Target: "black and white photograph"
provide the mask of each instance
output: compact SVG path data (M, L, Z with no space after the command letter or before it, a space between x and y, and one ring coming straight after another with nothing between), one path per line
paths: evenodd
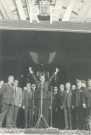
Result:
M91 135L91 0L0 0L0 134L27 134L34 135L39 134L70 135Z

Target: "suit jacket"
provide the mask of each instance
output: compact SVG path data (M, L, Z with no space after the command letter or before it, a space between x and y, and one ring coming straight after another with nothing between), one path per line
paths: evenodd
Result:
M31 107L30 108L32 107L33 100L32 96L33 98L32 92L27 92L29 91L25 90L23 92L23 106L27 107L27 108Z
M87 88L85 88L83 96L83 104L86 104L87 107L91 107L91 89Z
M3 84L2 88L0 90L0 94L2 94L2 103L6 104L10 104L14 105L15 94L13 86L10 86L9 83L4 83L6 84Z
M66 108L71 108L72 106L72 94L71 89L67 94L67 91L64 92L64 96L63 107Z
M37 91L35 91L34 94L34 106L39 107L39 101L40 101L37 94Z
M83 107L83 97L84 89L82 88L78 89L78 87L75 91L74 95L74 99L73 100L72 105L76 107Z
M75 93L76 90L77 89L73 90L72 91L72 106L75 106L76 102L76 91Z
M55 74L53 74L49 79L48 81L44 82L43 86L44 84L43 89L43 99L48 99L49 93L48 89L50 84L52 80L55 76ZM37 86L37 93L38 99L40 99L41 91L41 87L40 80L39 82L33 73L31 74Z
M59 91L57 95L57 108L61 108L59 107L63 106L64 96L64 91Z
M53 95L52 104L52 109L55 110L57 109L57 94L55 95Z
M15 103L14 101L15 106L18 106L18 108L21 103L22 105L22 89L18 87L17 88L15 96Z

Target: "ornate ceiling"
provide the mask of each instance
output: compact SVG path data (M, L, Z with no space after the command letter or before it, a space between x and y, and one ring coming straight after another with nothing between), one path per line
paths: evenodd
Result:
M46 10L46 4L41 6L41 1L43 2L44 1L49 2L48 9L49 7L49 15L50 13L50 9L53 9L54 19L54 21L75 21L80 22L78 21L83 22L91 22L91 0L4 0L0 0L0 20L30 20L30 14L31 14L30 12L31 6L36 7L37 7L39 11L39 15L41 14L40 11L41 13L41 8L43 8L43 10Z

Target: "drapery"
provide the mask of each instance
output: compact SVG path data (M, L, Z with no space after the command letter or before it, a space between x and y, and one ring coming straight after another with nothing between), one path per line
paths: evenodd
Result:
M52 52L51 54L50 52L49 61L48 59L48 64L50 64L53 60L56 54L56 52Z
M51 64L54 59L54 58L56 54L56 52L37 52L29 51L29 53L34 63L39 64Z
M29 53L31 56L34 63L39 64L38 58L38 54L36 52L32 52L30 51Z

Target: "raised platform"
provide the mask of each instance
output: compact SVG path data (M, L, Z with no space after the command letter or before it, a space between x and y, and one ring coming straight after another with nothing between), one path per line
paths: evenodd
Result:
M91 135L90 131L80 130L82 131L76 130L63 130L49 129L37 129L33 128L29 129L23 129L11 128L13 129L0 128L0 134L52 134L61 135L59 134L64 135Z

